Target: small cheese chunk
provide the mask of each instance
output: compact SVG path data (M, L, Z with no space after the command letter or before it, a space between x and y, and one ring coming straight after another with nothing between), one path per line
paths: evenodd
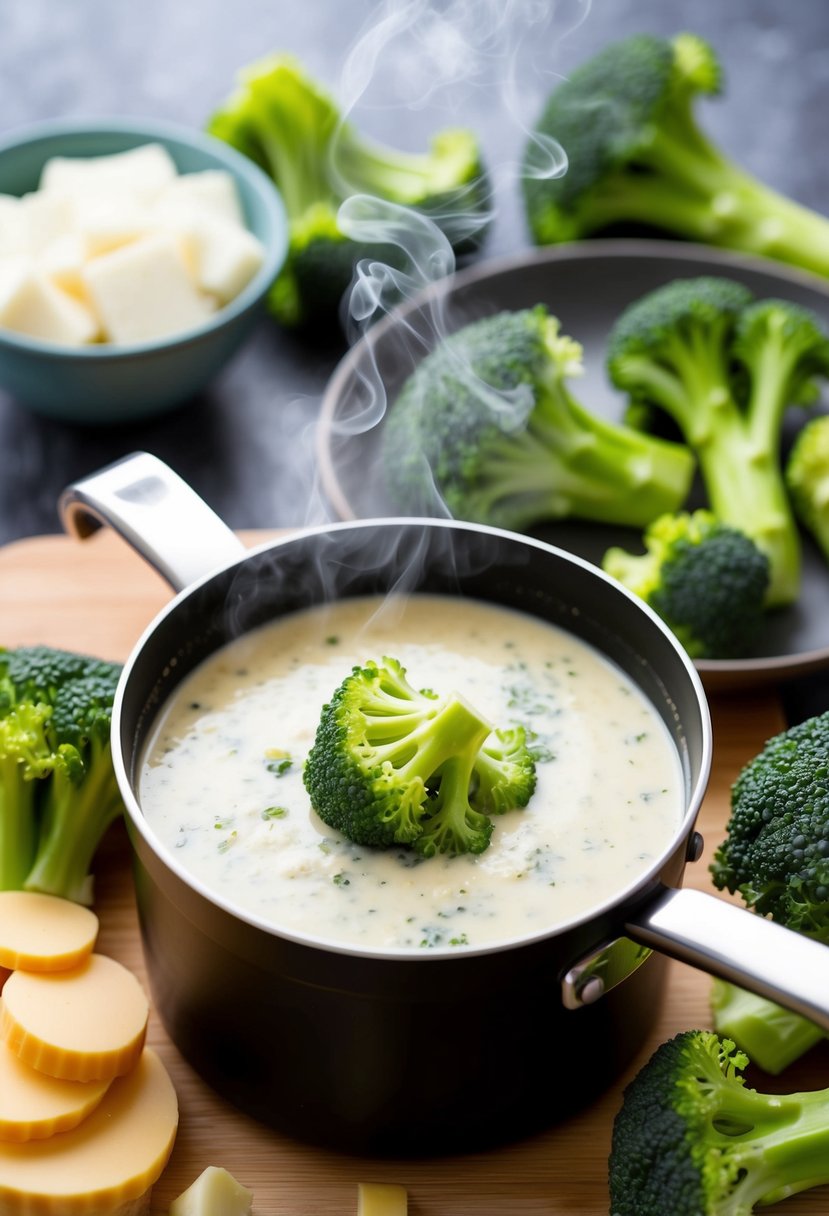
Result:
M169 1208L169 1216L251 1216L253 1193L238 1182L228 1171L221 1167L208 1166L190 1186L172 1202Z
M70 346L80 345L94 340L98 332L98 325L90 310L79 301L57 287L27 258L19 257L0 260L0 326L42 340Z
M75 219L75 207L70 197L63 194L48 195L38 192L25 194L20 200L21 214L24 226L25 242L24 252L35 255L41 252L55 239L73 230Z
M104 1096L111 1082L107 1081L78 1082L56 1079L27 1066L4 1044L0 1043L0 1141L24 1142L34 1139L40 1139L74 1128L92 1112Z
M62 235L47 245L38 258L38 264L48 279L56 286L88 304L88 296L83 278L83 270L89 255L87 241L78 231Z
M210 314L210 308L190 279L174 238L163 235L147 237L89 262L84 273L85 281L106 337L118 343L142 342L176 334L201 324Z
M43 1216L96 1216L113 1212L145 1195L160 1176L170 1156L177 1132L178 1112L175 1089L159 1057L148 1047L130 1073L114 1081L95 1110L77 1127L59 1135L22 1144L0 1143L0 1211Z
M406 1216L408 1208L407 1195L406 1189L402 1186L394 1184L376 1183L358 1183L358 1199L357 1216Z
M197 285L205 292L213 296L223 304L235 298L260 268L265 257L262 243L249 231L227 221L213 217L202 217L192 225L191 233Z
M99 922L94 912L74 902L51 895L32 891L0 891L0 966L37 972L63 970L76 967L91 954L98 934Z
M129 1071L139 1057L144 1043L149 1010L146 995L132 972L107 956L94 953L83 963L72 970L43 973L15 971L5 983L0 1011L0 1038L28 1065L57 1078L83 1081L112 1079Z
M224 170L204 170L180 175L163 190L153 211L160 217L181 214L211 215L243 227L245 222L235 180L231 174Z
M15 196L0 194L0 257L24 253L27 248L25 223L23 216L20 198Z
M54 157L46 162L41 173L39 189L49 192L59 192L77 197L87 195L92 192L116 191L146 204L154 202L177 175L176 165L164 146L157 143L148 143L123 152L93 157Z
M88 259L115 250L148 234L151 230L150 213L147 207L130 194L117 191L101 191L89 196L77 209L75 230L84 242Z

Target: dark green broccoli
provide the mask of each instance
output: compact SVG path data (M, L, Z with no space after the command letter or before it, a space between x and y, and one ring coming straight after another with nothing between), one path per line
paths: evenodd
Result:
M762 1093L746 1086L741 1072L750 1061L729 1042L708 1031L689 1029L660 1045L626 1088L613 1126L609 1168L610 1209L613 1216L749 1216L758 1208L829 1181L829 1090L783 1095Z
M672 630L692 658L733 658L746 654L759 633L764 619L764 603L769 581L769 560L743 532L720 523L710 511L700 510L658 517L644 532L645 553L635 555L618 546L606 550L602 568L651 606Z
M710 871L716 888L739 894L749 908L811 938L829 944L829 712L811 718L774 736L740 772L731 790L731 813L724 839L715 852ZM731 1037L768 1073L779 1073L824 1035L811 1021L724 981L716 981L712 995L716 1030Z
M667 412L696 456L709 505L720 522L746 532L771 561L767 606L786 605L796 600L800 585L800 538L784 482L781 463L782 423L787 406L813 398L817 377L829 374L829 342L815 314L784 300L754 300L747 287L723 277L705 276L672 281L631 303L618 318L608 338L607 369L612 383L633 398Z
M112 765L110 743L111 711L121 666L43 645L13 649L0 649L0 889L23 889L45 892L87 904L92 901L91 861L105 831L123 809Z
M696 463L684 445L667 442L590 414L570 393L566 380L582 372L582 346L560 332L559 321L541 305L526 310L500 312L468 325L447 338L418 364L391 406L384 426L383 461L388 494L396 509L408 514L436 514L438 494L452 516L521 531L543 521L567 517L641 527L662 513L679 509L689 491Z
M697 97L721 93L722 73L713 48L695 34L682 33L671 39L639 34L612 43L575 70L553 90L527 144L523 180L526 215L533 240L541 245L581 239L615 226L643 226L676 236L775 258L824 275L829 273L829 219L764 186L724 156L699 127L693 110ZM558 177L544 171L545 145L549 139L561 146L568 160L566 172Z
M457 694L441 699L431 690L415 690L398 660L385 656L380 665L372 661L353 668L323 709L313 745L304 765L303 778L313 807L322 820L356 843L382 848L400 844L413 847L420 855L479 853L488 847L493 827L489 814L525 806L535 789L535 766L527 750L522 727L492 734L491 725Z
M795 437L784 467L784 479L796 517L805 530L811 534L825 558L829 559L829 415L821 415L808 420Z
M358 261L365 256L404 271L408 265L405 251L393 242L363 245L347 238L338 224L338 209L345 198L362 194L420 212L434 221L458 253L471 252L481 243L489 218L489 189L478 142L470 130L456 128L437 133L427 153L400 152L369 141L341 114L339 106L291 56L275 54L242 70L237 89L209 120L208 130L255 161L274 180L285 205L290 228L288 260L270 292L270 310L286 327L334 322Z

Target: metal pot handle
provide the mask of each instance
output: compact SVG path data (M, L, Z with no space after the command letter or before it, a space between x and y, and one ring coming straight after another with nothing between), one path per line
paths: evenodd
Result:
M59 499L59 510L66 531L82 540L104 524L114 528L178 592L207 574L240 559L248 552L236 535L188 484L163 462L147 452L136 452L67 487Z
M626 921L626 934L635 941L746 988L808 1018L829 1033L829 947L801 935L726 900L692 888L666 889L634 912Z

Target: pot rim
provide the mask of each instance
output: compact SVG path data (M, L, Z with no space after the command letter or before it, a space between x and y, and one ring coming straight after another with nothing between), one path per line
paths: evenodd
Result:
M212 569L174 595L142 631L124 664L114 699L112 715L112 761L129 822L158 861L184 885L216 909L262 933L308 948L366 959L402 963L459 959L497 954L554 939L590 923L631 902L635 895L657 884L660 871L693 829L710 777L713 748L710 710L699 672L673 633L649 606L589 561L547 542L492 526L451 519L390 516L306 526L247 549L242 555ZM263 553L292 546L307 537L378 528L419 527L488 535L524 545L579 567L633 604L672 647L692 688L700 718L701 744L699 770L696 776L685 771L687 787L684 813L670 840L649 867L610 898L551 929L537 931L474 947L432 946L427 952L414 947L400 949L354 946L319 935L284 929L223 897L180 864L147 822L133 787L121 742L120 728L126 692L136 666L142 661L144 648L159 626L203 585L232 567L241 567Z

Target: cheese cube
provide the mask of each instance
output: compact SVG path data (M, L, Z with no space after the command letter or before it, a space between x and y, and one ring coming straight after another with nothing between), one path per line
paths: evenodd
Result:
M175 163L162 144L148 143L123 152L93 157L54 157L47 161L41 173L40 188L49 192L58 191L75 195L104 190L130 194L138 201L149 203L155 200L177 175Z
M10 195L0 194L0 256L19 254L26 251L25 225L22 212L20 198Z
M25 252L36 254L57 238L71 231L75 222L75 210L73 201L69 196L57 192L48 196L37 191L23 196L20 201L20 205L25 234Z
M47 245L37 260L46 277L57 286L88 303L88 294L83 277L83 270L88 258L88 248L86 239L78 232L71 232L60 236Z
M147 341L181 332L201 324L210 314L210 308L191 281L174 239L170 236L153 235L91 260L85 268L84 279L106 337L115 342L128 343Z
M87 248L87 256L92 257L109 252L148 234L151 230L148 208L131 194L115 190L102 190L77 201L75 229L84 240Z
M224 170L205 170L181 175L164 189L157 202L156 211L160 218L167 214L176 215L182 207L189 214L213 215L242 226L245 222L235 180L231 174Z
M195 277L199 287L223 304L235 298L261 267L264 257L263 245L249 230L215 217L203 217L193 224L189 232L195 263Z
M221 1167L208 1166L189 1187L172 1202L169 1209L169 1216L250 1216L252 1208L252 1192L240 1184L228 1171Z
M94 340L98 332L98 325L93 315L84 305L55 286L31 260L22 257L0 261L0 326L46 341L67 345L80 345Z

